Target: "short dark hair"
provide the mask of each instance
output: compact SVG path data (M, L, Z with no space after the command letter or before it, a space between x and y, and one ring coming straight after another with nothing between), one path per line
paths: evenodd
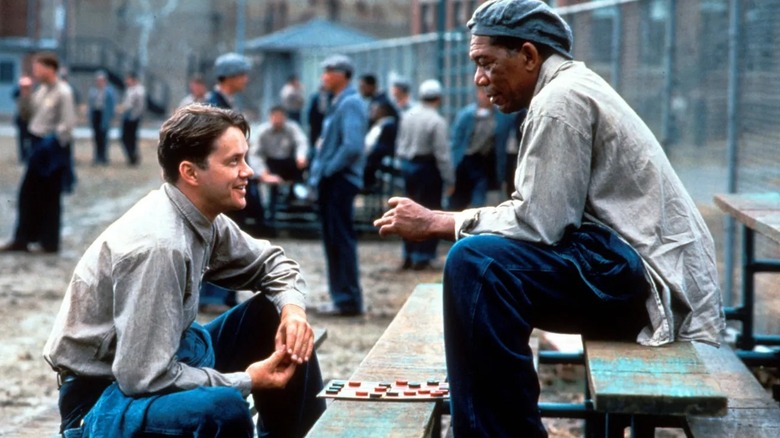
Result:
M34 62L35 62L48 67L56 71L59 69L59 62L58 58L56 54L51 52L43 52L36 54L34 58Z
M377 79L375 75L371 74L365 74L360 77L361 82L362 81L369 86L376 86L377 82Z
M286 110L283 106L279 104L274 104L269 110L269 114L276 112L281 112L286 114Z
M190 78L190 82L206 85L206 81L204 76L200 73L194 73Z
M163 177L167 182L176 183L179 178L179 164L184 161L190 161L196 164L200 169L206 169L208 165L207 160L208 155L216 149L216 140L221 136L231 127L239 128L248 138L250 129L248 123L242 114L234 111L201 104L192 104L176 110L172 116L164 122L160 130L158 148L158 161L163 171Z
M526 42L533 44L539 53L542 60L545 60L557 51L548 46L537 42L508 36L498 35L500 36L490 36L489 39L491 45L505 48L507 50L514 52L518 52Z

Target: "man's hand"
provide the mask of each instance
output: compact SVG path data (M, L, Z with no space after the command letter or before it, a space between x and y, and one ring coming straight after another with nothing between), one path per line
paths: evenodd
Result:
M259 178L261 182L268 184L280 184L284 182L284 181L280 176L268 172L264 172Z
M282 348L277 350L265 360L253 363L246 370L250 377L252 382L252 391L264 389L279 389L284 388L293 375L296 368L296 363L288 360L286 350L283 345Z
M288 304L282 308L280 325L275 338L275 345L277 350L284 348L293 363L300 364L309 360L314 347L314 334L310 325L307 320L305 312L302 308L292 304Z
M296 164L298 169L301 170L305 169L308 164L307 159L304 157L299 157L297 158L296 159Z
M455 225L454 214L447 212L430 210L407 198L399 197L391 197L388 202L390 209L380 218L374 221L374 226L379 228L380 237L395 234L405 239L415 241L420 241L435 238L454 240L455 236Z

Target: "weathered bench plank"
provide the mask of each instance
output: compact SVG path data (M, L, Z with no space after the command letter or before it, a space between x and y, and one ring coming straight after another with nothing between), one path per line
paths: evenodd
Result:
M713 377L709 375L705 364L692 344L688 342L679 342L657 347L648 347L629 342L585 340L584 344L589 383L595 410L604 413L665 416L680 416L693 414L712 415L726 415L727 398Z
M714 197L715 204L724 211L735 217L739 222L779 243L780 243L780 193L776 192L767 192L769 193L733 194L721 194Z
M443 379L446 375L446 369L443 339L441 284L422 284L417 286L397 315L357 369L349 379L367 381L390 381L400 378L423 381L432 378ZM364 436L379 437L428 437L434 429L437 412L437 402L385 402L334 400L309 433L309 438L324 437L330 438Z
M727 415L720 418L692 416L688 417L688 428L692 436L710 438L729 437L774 438L780 437L780 407L754 377L749 370L729 347L723 346L719 349L698 343L695 348L703 360L708 371L718 383L723 392L727 394L729 403Z

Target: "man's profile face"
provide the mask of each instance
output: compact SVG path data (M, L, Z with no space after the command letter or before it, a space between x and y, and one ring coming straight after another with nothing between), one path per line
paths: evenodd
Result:
M37 81L50 82L52 78L57 73L51 67L38 61L32 63L32 75Z
M236 92L243 91L246 87L249 81L249 77L247 73L245 73L225 78L225 81L229 83L230 88Z
M207 165L205 169L198 168L198 195L200 199L199 204L204 214L208 217L215 217L221 213L243 209L246 205L246 197L248 180L254 173L245 160L248 149L247 141L243 132L235 127L229 127L216 141L216 148L207 156Z
M346 80L346 77L344 73L338 70L332 69L325 69L322 74L321 79L322 88L326 91L330 92L334 92L339 91L341 86L343 85Z
M273 128L277 130L281 129L284 125L286 120L286 116L285 112L281 111L272 111L269 116L270 122Z
M472 36L470 45L469 56L476 65L474 81L477 86L483 87L488 99L504 113L510 113L527 107L532 97L538 75L538 66L534 71L529 71L526 65L528 58L523 51L512 51L504 47L492 45L488 36Z

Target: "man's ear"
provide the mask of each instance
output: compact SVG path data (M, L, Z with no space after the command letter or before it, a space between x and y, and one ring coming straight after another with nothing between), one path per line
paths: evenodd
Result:
M541 56L537 48L533 43L529 42L525 42L521 47L520 54L523 58L524 66L527 71L533 71L538 69L541 65L542 61Z
M199 184L198 177L198 173L199 169L192 161L184 161L180 162L178 170L179 170L179 179L187 185L196 186Z

